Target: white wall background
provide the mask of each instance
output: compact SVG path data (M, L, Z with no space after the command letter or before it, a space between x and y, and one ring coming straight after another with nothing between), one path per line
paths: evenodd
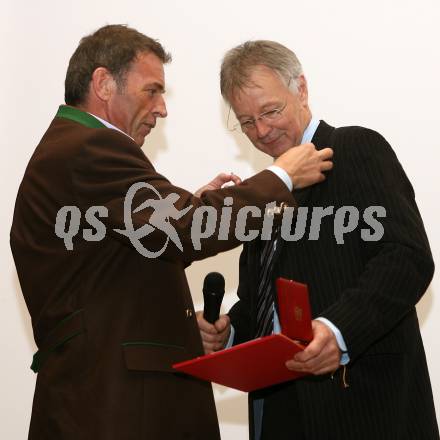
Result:
M276 40L293 49L302 61L309 83L311 108L315 115L334 125L363 125L380 131L393 146L415 188L418 204L425 222L436 262L440 261L440 239L438 206L440 147L437 132L439 128L440 79L439 32L440 6L438 0L399 1L373 0L366 2L347 0L297 2L245 0L215 2L189 0L135 1L98 0L48 1L2 0L0 21L1 69L1 106L2 158L1 165L2 193L0 217L0 261L2 270L0 297L0 439L24 439L27 433L35 378L29 367L35 349L28 315L21 294L8 242L15 195L29 157L63 99L63 83L68 60L81 37L107 23L126 23L161 41L173 55L173 63L166 68L169 118L159 123L154 133L148 137L144 149L159 170L177 184L194 190L224 169L246 177L268 164L267 160L255 152L244 138L229 134L225 127L226 109L219 94L218 71L222 56L227 49L248 39L262 38ZM438 343L440 307L440 278L438 272L418 309L430 370L437 410L440 411L440 347ZM247 439L246 394L215 386L215 392L223 439ZM195 303L201 308L201 285L204 275L211 270L221 270L227 277L226 308L235 301L238 250L193 265L188 271Z

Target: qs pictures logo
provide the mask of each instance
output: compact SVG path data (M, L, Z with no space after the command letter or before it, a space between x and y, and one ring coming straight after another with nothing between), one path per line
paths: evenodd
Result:
M323 207L300 207L296 209L292 207L277 207L275 202L267 203L263 213L260 208L253 206L242 206L235 214L234 223L232 219L234 202L232 197L225 197L222 209L217 209L212 206L202 205L194 209L192 204L185 206L182 210L175 207L180 197L177 193L171 193L164 197L150 183L139 182L132 185L127 192L123 202L123 221L125 228L115 228L113 231L126 237L140 254L148 258L156 258L164 253L170 241L183 253L184 249L178 230L174 225L178 225L181 218L186 215L191 215L190 230L186 225L185 236L189 233L194 250L199 251L202 246L202 240L214 236L219 240L229 240L232 231L238 241L247 242L259 238L263 240L271 240L275 213L282 215L280 237L283 241L319 240L323 218L333 226L333 236L337 244L343 244L347 234L357 233L358 224L364 225L360 230L360 239L364 241L378 241L384 236L384 228L378 219L386 217L386 209L380 206L369 206L361 213L355 206L342 206L337 209L333 206ZM67 251L73 251L75 238L81 231L83 239L87 241L99 241L105 238L107 230L104 220L110 216L106 206L92 206L85 211L82 229L81 224L82 213L77 206L64 206L57 213L55 225L55 235L63 240ZM247 218L264 216L261 231L247 228ZM136 196L142 202L133 210L133 204ZM149 250L147 244L157 246L159 242L159 250ZM110 219L107 223L116 224L121 222ZM231 232L231 224L236 226ZM85 222L90 228L84 227Z

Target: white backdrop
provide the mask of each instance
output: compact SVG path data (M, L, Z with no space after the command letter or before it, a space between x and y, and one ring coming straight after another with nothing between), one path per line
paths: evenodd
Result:
M0 439L23 439L27 435L35 378L29 367L35 349L28 315L21 294L8 242L15 195L29 157L63 99L63 82L68 61L80 38L107 23L125 23L159 40L173 55L173 63L166 67L168 118L160 122L143 148L160 171L176 184L194 190L221 171L232 171L245 178L268 164L267 159L255 152L246 139L228 133L225 126L226 109L219 94L218 71L222 56L227 49L248 39L260 38L277 40L294 50L302 61L309 84L311 108L315 116L335 125L362 125L376 129L384 135L394 148L414 186L436 262L440 261L440 240L438 207L440 146L435 134L439 127L440 77L439 40L440 3L436 0L400 1L372 0L365 2L345 0L302 2L242 0L215 2L166 0L156 1L77 0L73 2L1 0L0 35L2 60L1 77L1 119L3 160L1 164L2 200L0 215L0 259L2 270L0 294ZM418 307L437 408L440 412L440 348L438 343L440 302L434 293L440 292L438 273ZM223 439L247 439L247 406L245 394L219 387L214 387ZM204 275L211 270L221 270L227 277L226 310L235 300L238 250L192 265L188 273L195 303L201 308L201 285Z

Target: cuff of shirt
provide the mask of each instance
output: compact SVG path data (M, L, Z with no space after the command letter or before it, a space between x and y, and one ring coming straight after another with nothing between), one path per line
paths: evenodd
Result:
M350 359L344 339L340 331L332 322L327 319L322 317L319 317L315 319L318 320L322 322L328 326L332 331L334 334L337 341L339 347L342 353L340 363L341 365L345 365L349 363Z
M282 168L278 166L274 165L272 165L267 168L267 170L271 171L279 177L285 184L291 193L293 190L293 184L291 179L287 172Z
M231 348L233 344L235 335L235 330L233 326L231 324L230 331L230 335L227 343L224 348L227 349L227 348Z

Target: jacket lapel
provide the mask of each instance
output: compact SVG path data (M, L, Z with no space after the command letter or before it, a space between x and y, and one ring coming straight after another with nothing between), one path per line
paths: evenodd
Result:
M317 150L320 150L327 147L332 147L333 139L333 135L335 128L328 125L325 121L321 120L314 135L312 139L312 143L316 146ZM313 185L308 187L299 189L294 189L293 193L295 197L296 201L299 206L303 205L308 198L313 187Z
M71 120L90 128L106 128L105 125L93 116L86 112L84 112L74 107L69 106L65 105L61 105L57 112L56 117Z

